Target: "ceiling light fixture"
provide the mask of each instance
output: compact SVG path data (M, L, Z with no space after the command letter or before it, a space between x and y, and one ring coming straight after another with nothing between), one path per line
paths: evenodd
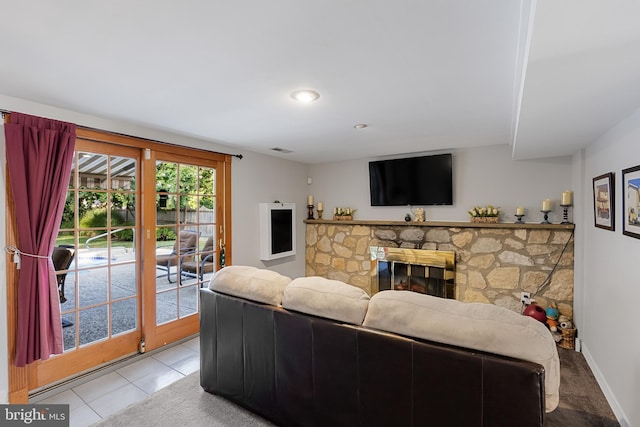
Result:
M306 103L311 102L317 100L320 96L321 95L317 92L312 90L299 90L291 93L291 97L295 100L300 102L304 102Z
M354 125L354 128L357 129L363 129L369 126L366 124L361 124L363 123Z

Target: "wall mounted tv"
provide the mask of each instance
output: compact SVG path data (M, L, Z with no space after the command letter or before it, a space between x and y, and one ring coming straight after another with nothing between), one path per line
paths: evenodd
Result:
M453 205L452 154L440 154L426 156L376 161L369 162L370 193L371 206L441 205Z

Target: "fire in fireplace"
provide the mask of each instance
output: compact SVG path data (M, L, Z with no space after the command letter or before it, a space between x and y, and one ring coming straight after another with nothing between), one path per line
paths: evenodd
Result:
M442 251L371 246L370 251L372 263L372 293L384 290L407 290L445 298L455 299L455 253L451 251Z

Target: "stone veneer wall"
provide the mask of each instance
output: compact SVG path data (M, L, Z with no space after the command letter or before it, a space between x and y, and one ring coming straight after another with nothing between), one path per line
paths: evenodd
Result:
M357 223L306 221L306 276L320 276L349 283L371 293L372 263L369 252L369 246L402 247L454 251L456 255L456 299L467 302L479 302L495 304L517 312L521 311L520 294L524 290L533 293L544 283L553 271L548 284L535 296L535 300L545 308L551 301L556 302L560 313L573 317L573 283L574 251L571 227L550 226L546 227L524 225L520 228L510 226L467 227L463 225L449 226L436 226L407 224L372 225Z

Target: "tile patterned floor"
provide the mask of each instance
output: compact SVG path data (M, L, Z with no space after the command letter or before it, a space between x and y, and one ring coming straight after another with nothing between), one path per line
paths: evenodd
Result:
M154 392L198 370L199 366L199 339L196 337L162 351L140 356L137 360L118 366L113 370L93 379L76 385L72 383L69 388L56 394L45 393L31 399L30 403L47 404L70 404L70 427L81 427L88 426L132 404L142 400Z

